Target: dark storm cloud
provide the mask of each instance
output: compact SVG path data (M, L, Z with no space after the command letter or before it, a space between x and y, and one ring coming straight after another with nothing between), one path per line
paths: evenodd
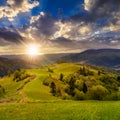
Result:
M107 13L109 12L116 11L120 8L120 0L91 0L95 2L91 3L90 4L91 8L90 6L90 12L91 10L94 14L94 12L100 12L98 11L94 11L96 10L100 10L101 7L101 12L106 12L104 13L108 12Z
M58 29L55 25L56 20L53 18L52 17L50 14L43 14L45 15L41 15L39 19L32 24L32 26L36 27L38 30L38 34L42 34L48 37L52 35L53 35L54 32Z
M117 14L119 11L120 13L120 0L97 0L93 6L92 7L90 11L91 19L94 19L92 20L106 17L109 19L113 19L111 20L113 21L109 20L114 23L120 18L116 18L118 17Z
M20 35L16 32L10 31L4 28L1 28L0 31L0 39L10 42L18 43L22 40L23 40L22 36Z
M65 48L70 48L77 45L75 43L74 40L73 41L69 39L62 37L61 37L57 38L57 39L52 41L52 43Z
M51 41L52 43L53 44L59 48L63 49L61 48L63 48L67 51L69 52L69 49L71 52L71 49L73 53L74 52L86 49L92 48L92 45L93 43L87 41L89 40L85 41L78 41L72 40L68 38L60 37L61 38L57 38L56 40Z
M101 21L101 25L105 23L103 22L106 21L105 25L106 24L108 24L112 22L114 24L118 21L119 17L120 9L120 0L90 0L89 1L87 4L86 2L84 3L85 5L84 4L85 8L84 7L85 11L83 15L79 14L74 15L70 18L73 20L75 20L79 22L79 21L90 22L96 22L96 20ZM88 1L88 0L84 0L87 1Z

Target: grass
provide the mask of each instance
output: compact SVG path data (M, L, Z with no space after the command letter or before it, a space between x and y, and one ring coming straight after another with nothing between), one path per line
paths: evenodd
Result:
M14 103L0 104L0 120L119 120L120 116L120 101L106 101L102 102L98 101L64 101L60 100L62 101L45 102L37 103Z
M18 92L17 93L17 89L24 85L25 80L20 82L16 82L12 80L14 76L9 77L5 77L1 79L0 80L0 84L5 88L6 92L4 98L14 98L21 99L25 97L26 102L25 100L21 103L13 102L15 103L0 103L0 120L119 120L120 116L120 101L82 101L62 100L53 96L50 92L50 88L43 85L43 80L51 74L53 77L58 78L61 72L62 73L66 76L75 72L80 68L77 64L68 63L64 63L62 64L52 65L48 67L54 71L55 72L51 73L49 72L47 66L46 68L34 69L30 69L26 71L28 74L33 75L36 77L28 83ZM95 73L95 76L98 77L97 75L97 71L93 69Z
M58 78L58 77L62 71L64 74L65 75L69 75L67 74L73 73L80 68L79 67L79 66L75 64L71 63L62 63L64 64L50 65L49 68L51 68L53 71L53 73L48 72L48 68L47 67L42 69L43 68L39 69L31 69L27 70L27 73L32 75L36 75L36 78L25 86L24 89L26 96L27 94L28 100L37 101L35 100L39 101L37 100L41 101L44 100L42 101L49 100L55 100L59 98L57 98L52 96L50 92L49 93L50 89L50 88L43 85L43 80L51 74L55 77Z

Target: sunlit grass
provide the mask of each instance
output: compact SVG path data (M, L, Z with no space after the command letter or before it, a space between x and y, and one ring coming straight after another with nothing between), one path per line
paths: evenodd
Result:
M0 104L0 120L119 120L120 116L120 102L115 102L109 101L111 102L106 101L102 102L98 101L61 101L51 102L47 101L49 102L35 103L17 104L16 103L4 104Z

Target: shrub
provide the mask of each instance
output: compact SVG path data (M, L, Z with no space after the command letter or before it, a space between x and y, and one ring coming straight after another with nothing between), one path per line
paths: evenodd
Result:
M85 82L83 84L83 91L85 94L88 90L87 91L87 86Z
M76 90L75 89L75 94L74 99L77 100L85 100L85 95L82 91Z
M51 82L53 81L51 77L47 77L47 78L43 80L43 85L50 86Z
M118 76L117 78L117 82L118 80L120 83L120 76Z
M63 94L62 95L62 99L65 100L70 100L71 99L71 95L70 97L67 93Z
M83 89L83 81L81 80L76 80L75 84L76 88L80 90L81 92Z
M5 89L0 85L0 96L4 94L5 93Z
M51 82L50 88L52 89L50 91L54 97L56 94L56 86L54 82Z
M74 96L75 92L74 93L75 86L75 82L76 82L74 78L75 77L71 77L71 78L69 82L69 94L72 96Z
M9 71L8 69L7 73L10 78L11 73L10 69Z
M93 76L95 74L86 67L82 67L84 68L80 68L78 72L80 72L78 73L84 76L90 76L88 75Z
M110 100L120 100L120 92L115 92L113 93L107 97L109 101Z
M94 86L92 87L90 93L91 91L91 95L92 99L99 100L103 100L107 94L108 92L106 88L101 85L96 85L98 86Z
M15 80L20 77L20 74L18 70L16 70L14 74L14 76L13 80Z
M43 85L48 86L49 86L49 82L46 78L43 82Z
M64 76L61 72L59 79L61 81L63 81L63 78Z
M48 72L53 73L53 70L50 68L48 68Z
M14 81L18 82L27 78L31 76L30 75L25 73L25 70L16 70L14 74L13 81Z

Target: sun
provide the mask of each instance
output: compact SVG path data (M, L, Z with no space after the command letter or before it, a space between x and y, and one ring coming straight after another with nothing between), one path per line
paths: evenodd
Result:
M38 55L41 54L40 49L37 44L29 44L27 47L27 53L29 56L33 56L33 57Z

